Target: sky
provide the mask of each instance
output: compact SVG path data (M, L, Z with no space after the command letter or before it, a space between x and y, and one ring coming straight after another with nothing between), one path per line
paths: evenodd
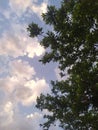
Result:
M41 93L45 94L50 93L51 89L50 80L54 80L56 79L60 80L59 73L59 69L58 69L56 64L53 63L45 65L45 66L40 63L39 60L45 52L45 49L38 43L40 42L38 38L30 38L27 31L27 26L33 21L44 27L44 23L42 19L41 14L46 12L47 10L47 5L54 5L58 7L59 5L60 0L0 0L0 130L42 130L39 125L40 123L44 122L43 115L50 113L46 110L45 109L42 113L35 107L36 101L37 95L38 97ZM62 130L57 126L51 126L49 130ZM58 126L58 121L57 124Z

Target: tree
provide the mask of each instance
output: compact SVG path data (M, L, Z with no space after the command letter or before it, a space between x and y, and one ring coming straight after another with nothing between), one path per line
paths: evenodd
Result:
M41 28L36 24L32 22L28 27L27 29L30 33L29 36L31 37L35 37L42 34L42 28Z
M51 124L54 124L56 120L60 120L60 127L67 130L98 130L98 0L62 0L60 9L53 6L49 6L46 13L42 15L43 19L47 25L51 25L54 30L53 31L49 30L47 32L44 36L40 43L43 46L50 49L50 51L45 53L41 60L42 63L45 64L51 61L59 63L59 68L61 71L61 76L65 77L65 69L69 76L67 79L59 81L51 81L52 89L52 94L45 95L41 94L37 99L37 103L36 107L41 110L48 109L49 112L52 112L52 115L43 116L49 120L42 125L45 130L49 128ZM30 33L32 32L32 28L29 26ZM35 33L30 36L34 37Z

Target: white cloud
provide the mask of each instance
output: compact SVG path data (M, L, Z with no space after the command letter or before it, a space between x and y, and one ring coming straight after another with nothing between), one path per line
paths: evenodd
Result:
M26 33L25 28L26 27L18 24L14 24L13 26L12 24L11 31L12 32L4 32L1 38L0 43L0 54L13 57L15 58L19 56L23 56L26 55L31 58L33 58L35 56L39 56L43 54L45 50L44 49L39 43L38 39L36 38L31 39ZM23 30L22 28L23 26Z
M33 130L31 129L36 130L42 130L43 128L39 126L39 124L44 122L45 120L43 119L43 115L48 113L46 112L48 111L43 111L42 113L38 112L33 112L30 114L23 115L18 111L14 110L17 108L15 108L15 104L10 101L6 101L5 103L1 104L0 111L0 130L12 130L10 129L15 130ZM48 130L61 130L57 127L51 126L52 127Z
M50 90L49 86L46 82L45 79L36 79L38 80L33 80L29 81L25 84L26 90L28 87L29 95L28 93L29 96L24 99L26 100L22 100L23 105L31 105L32 103L36 103L36 100L38 96L42 93L44 93L45 94L50 92Z
M45 79L38 79L35 74L36 74L34 68L30 66L28 62L20 60L14 60L9 62L9 76L0 79L0 87L1 85L0 92L1 90L4 92L6 100L2 101L3 102L0 108L0 125L0 129L7 130L13 129L18 130L25 129L23 130L29 129L27 130L32 130L33 127L34 129L35 130L41 130L39 126L40 122L42 119L42 115L39 113L35 112L35 114L33 111L33 116L31 121L26 117L22 116L18 109L18 111L16 111L16 108L18 108L18 104L20 103L23 105L28 107L34 103L35 104L37 96L39 96L41 92L42 92L46 93L50 91L49 85L46 83ZM36 78L32 77L35 76ZM1 100L3 100L2 98ZM36 126L35 124L36 122Z
M47 6L48 2L44 2L40 5L37 5L33 4L31 8L31 10L35 13L41 18L42 13L46 13L47 9Z
M1 105L0 112L0 126L2 126L2 127L7 125L13 122L13 113L14 115L13 108L13 104L9 101L5 103L2 105L1 103L0 107Z
M10 75L15 77L16 77L16 78L21 80L22 79L27 79L27 80L31 79L34 74L35 76L35 71L33 67L30 66L28 62L24 61L24 62L21 60L15 60L11 62L10 65L10 72L11 70Z
M41 80L36 80L38 81L34 80L28 81L26 82L22 85L16 87L10 97L10 98L14 99L17 103L19 102L24 106L29 106L33 104L34 103L36 103L36 100L39 95L44 92L45 93L49 93L49 89L50 90L48 85L44 79L39 79Z
M14 11L18 16L22 16L20 15L25 12L28 7L32 4L32 1L30 0L9 0L9 4L13 12Z
M1 78L0 80L0 84L1 88L4 92L4 93L8 95L8 94L12 93L14 89L16 86L17 85L19 84L17 79L16 79L12 77L7 77L5 78Z
M26 51L28 55L29 59L30 58L34 57L34 55L38 56L42 55L44 51L45 51L43 47L38 44L36 40L35 42L32 46L32 42L31 45L29 42L29 46L28 44Z
M10 102L8 102L5 107L6 107L7 111L6 109L7 112L3 111L5 110L1 111L4 113L2 115L4 116L0 117L0 122L1 120L0 125L0 130L33 130L31 129L37 130L41 130L40 126L39 126L41 119L42 121L42 116L41 114L36 112L34 114L33 112L33 117L32 119L28 119L27 117L22 115L18 112L13 111L13 117L11 113L12 109L11 107L10 109Z
M21 103L25 106L27 106L31 105L36 102L36 98L41 94L39 93L46 93L50 92L50 90L49 86L46 82L44 78L40 79L37 78L35 74L36 74L34 68L29 65L28 62L23 61L19 60L14 60L9 63L10 68L9 73L10 76L4 77L6 78L1 78L0 80L0 84L1 88L11 101L16 101L16 103L20 102Z
M4 34L1 39L0 46L0 52L2 55L6 55L15 56L13 57L17 56L22 55L23 52L21 51L22 47L19 43L19 39L15 36L12 34L6 33L8 34Z
M8 77L4 79L2 79L0 80L0 84L5 92L10 93L10 97L15 100L17 101L15 102L20 102L24 105L26 106L31 105L36 102L37 95L38 97L42 92L45 93L50 91L49 87L45 80L46 79L33 79L33 76L37 77L34 75L36 74L34 68L29 65L28 62L24 62L20 60L15 60L10 63L10 76L12 77Z
M46 12L47 10L47 8L48 0L44 0L41 4L42 5L34 4L39 1L38 0L9 0L9 4L11 8L12 11L20 17L24 12L25 14L25 11L29 8L40 17L41 17L41 14Z
M33 120L33 123L36 124L37 124L38 120L41 120L39 119L43 117L44 116L40 113L37 112L29 114L25 117L29 120Z
M2 89L3 89L5 93L12 93L14 90L15 89L20 86L23 86L25 82L31 79L34 74L35 76L35 72L34 68L29 65L28 62L23 61L19 60L13 60L15 61L10 61L8 67L9 65L9 76L8 76L4 78L0 78L0 85Z

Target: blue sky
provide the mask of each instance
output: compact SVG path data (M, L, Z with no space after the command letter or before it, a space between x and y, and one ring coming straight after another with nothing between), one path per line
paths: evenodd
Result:
M52 64L48 64L45 66L43 65L39 62L38 61L44 53L45 49L39 44L39 39L35 38L33 38L33 39L29 37L26 29L29 23L33 21L40 24L42 26L44 26L44 22L42 20L41 14L46 12L47 10L47 5L51 5L52 4L58 6L59 6L59 4L60 0L0 0L0 130L39 130L43 129L39 127L39 124L43 122L43 115L48 113L47 109L42 112L41 112L35 108L36 100L37 96L39 96L41 92L45 94L50 92L50 80L60 79L59 75L59 71L56 64L50 63ZM50 126L52 127L48 130L62 130L58 127Z

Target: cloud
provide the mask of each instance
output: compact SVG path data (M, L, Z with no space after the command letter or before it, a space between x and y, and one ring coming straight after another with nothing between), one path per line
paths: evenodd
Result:
M23 105L31 105L32 103L36 103L36 100L38 96L42 93L44 93L45 94L50 92L50 90L49 86L46 82L45 79L35 79L37 80L32 80L27 82L25 85L26 89L27 87L29 91L30 89L28 98L26 97L24 101L23 99L23 103L22 101Z
M14 90L12 96L13 94L13 98L19 102L20 102L24 105L26 106L31 105L33 105L31 104L36 102L37 95L38 97L42 92L45 93L49 92L50 89L48 84L46 83L45 79L39 79L35 76L36 79L33 79L32 75L33 76L35 75L35 71L33 67L32 67L26 62L19 61L15 61L15 62L11 64L12 68L11 74L14 79L17 79L18 82L16 82L16 89L14 86Z
M34 130L40 130L41 129L39 125L37 125L35 125L39 123L40 124L42 122L43 114L41 113L36 112L31 114L30 114L26 116L27 120L31 122L33 122L33 126Z
M28 62L20 60L13 60L15 61L10 61L8 66L9 68L9 74L8 76L4 78L0 78L0 85L2 89L3 89L5 93L12 93L17 86L21 86L27 81L32 78L33 75L35 75L35 71L33 67L30 66Z
M25 129L32 130L33 127L34 129L35 130L40 130L39 124L42 119L42 115L41 113L33 112L33 117L31 121L26 117L28 116L24 116L20 113L19 104L20 103L25 107L30 107L28 106L33 105L36 103L36 99L40 94L40 93L44 92L44 94L48 93L50 90L49 86L46 82L44 78L40 79L37 78L34 68L32 66L31 67L27 61L24 61L16 59L15 61L15 59L9 62L9 76L8 76L4 78L0 78L0 92L3 91L4 93L4 98L1 99L0 104L1 104L0 111L0 129L7 130L13 129L18 130L23 130L21 129L27 130ZM35 124L36 121L36 126ZM19 110L16 110L17 109Z
M19 37L18 39L15 35L7 33L4 33L2 37L1 36L0 49L0 53L3 55L7 55L17 57L15 56L23 55L22 52L23 54L22 45L19 44Z
M23 0L9 0L9 4L12 11L13 12L18 16L20 17L23 13L25 13L27 9L30 9L34 12L32 13L36 13L39 17L40 19L42 14L43 12L44 14L47 10L47 8L48 0L44 0L41 4L42 5L35 4L39 1L37 0L32 0L34 1L30 0L25 0L27 1Z
M15 24L11 26L11 32L7 32L9 31L3 33L1 37L0 44L0 54L13 57L15 58L21 56L27 55L28 57L33 58L35 56L39 56L43 54L45 50L44 49L39 43L38 39L36 38L29 38L29 37L26 33L25 27L24 26L17 24ZM23 27L23 29L21 28Z
M33 4L31 7L31 10L38 15L39 18L41 18L42 13L46 13L47 9L47 6L48 2L46 1L44 2L40 5Z
M33 39L28 39L27 45L28 44L25 50L26 53L29 58L33 58L35 56L41 56L45 51L45 50L39 43L38 39L34 38L36 39L31 40Z
M49 89L50 90L48 85L44 79L39 79L41 80L33 80L25 82L22 86L17 86L19 87L15 88L10 98L13 98L16 102L20 102L23 106L29 106L33 104L34 103L36 103L36 100L39 95L44 92L45 93L49 93Z
M2 108L2 110L0 106L0 108L1 112L0 110L0 130L12 130L10 129L15 130L32 130L32 128L35 130L41 130L39 125L41 120L42 120L42 114L38 113L39 112L34 112L33 114L33 118L31 119L27 118L27 115L20 115L22 114L18 112L20 111L15 111L14 108L15 106L9 101L7 101L3 104L1 104Z
M14 130L12 129L17 130L33 130L31 129L36 130L42 130L43 128L39 126L39 124L44 122L45 120L43 119L43 115L48 113L46 112L48 111L43 111L42 113L38 112L34 112L30 114L23 115L18 111L14 110L16 109L14 104L10 101L8 101L4 102L2 105L1 103L0 112L0 129L7 130L12 130L10 129ZM60 130L57 125L55 128L54 126L50 126L52 127L48 130Z
M5 103L2 105L1 103L0 107L1 105L0 110L0 127L6 126L7 125L13 122L13 113L14 115L13 108L13 104L9 101Z
M42 119L45 114L49 114L47 115L51 114L46 110L45 110L41 113L36 112L34 113L28 114L26 117L28 120L33 122L34 124L33 125L38 123L43 124L45 121L45 119ZM62 130L59 126L59 121L54 122L57 124L55 126L51 124L50 128L48 129L51 130ZM38 126L36 127L36 124L34 128L36 129L33 130L40 130L44 128Z
M13 12L15 12L18 16L22 16L20 15L25 12L28 7L32 4L32 1L30 0L9 0L9 4Z
M10 65L10 75L16 77L16 78L21 80L22 79L26 79L27 80L31 79L34 74L35 76L35 71L33 67L31 67L27 61L17 60L15 60L11 62Z
M0 79L0 84L1 88L11 101L16 101L16 103L20 102L21 103L25 106L27 106L31 105L36 102L36 100L37 96L38 96L42 93L43 93L47 94L46 93L50 92L50 90L49 86L46 82L44 78L40 79L37 78L36 75L34 68L30 66L28 62L20 60L14 60L9 63L9 76Z

